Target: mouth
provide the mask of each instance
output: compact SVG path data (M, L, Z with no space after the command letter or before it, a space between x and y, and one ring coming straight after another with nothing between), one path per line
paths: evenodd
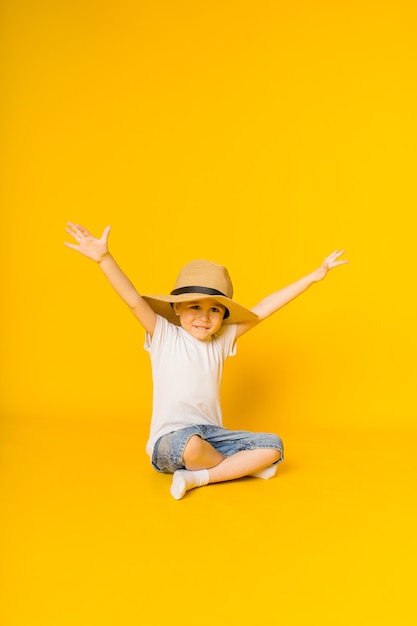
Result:
M197 326L195 325L194 327L196 330L203 331L209 330L209 328L201 326Z

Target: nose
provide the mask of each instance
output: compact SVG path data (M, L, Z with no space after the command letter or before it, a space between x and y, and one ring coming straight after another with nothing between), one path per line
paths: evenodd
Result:
M206 310L202 309L201 308L199 317L204 320L208 320L209 318L209 312Z

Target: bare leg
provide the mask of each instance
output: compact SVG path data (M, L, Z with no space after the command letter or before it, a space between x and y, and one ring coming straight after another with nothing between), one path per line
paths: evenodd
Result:
M202 439L197 435L193 435L190 439L185 448L183 456L185 465L187 470L191 470L210 469L210 482L219 482L227 480L231 480L253 474L270 466L280 459L280 453L272 449L258 449L239 452L229 457L227 457L215 449L206 441ZM220 470L220 473L213 470ZM225 475L222 478L217 477Z
M181 499L187 490L210 483L222 482L260 473L259 477L267 478L275 474L275 470L269 475L262 475L262 470L269 467L280 459L280 452L270 448L241 451L231 456L227 457L216 450L208 443L196 435L191 437L184 451L183 457L186 470L178 470L174 473L171 492L174 498Z
M267 448L269 449L260 449L241 451L229 457L227 457L216 466L208 469L209 475L209 482L213 483L236 479L241 477L248 476L271 465L280 459L280 452L276 450Z

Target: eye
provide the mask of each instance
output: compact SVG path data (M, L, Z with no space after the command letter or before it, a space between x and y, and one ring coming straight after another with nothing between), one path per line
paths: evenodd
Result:
M199 310L200 308L200 306L198 305L191 305L190 308L194 310Z
M212 307L211 310L212 312L216 313L220 313L220 310L216 307Z

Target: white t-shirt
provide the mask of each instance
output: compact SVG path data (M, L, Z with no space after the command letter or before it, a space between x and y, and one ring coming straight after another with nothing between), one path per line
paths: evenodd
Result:
M145 349L150 353L152 366L153 386L153 409L149 440L146 447L147 453L152 456L153 448L158 438L164 434L195 424L208 424L222 426L222 416L220 404L220 386L225 358L236 354L236 324L225 325L207 342L196 339L181 327L168 322L165 318L157 315L156 326L152 337L146 333Z

